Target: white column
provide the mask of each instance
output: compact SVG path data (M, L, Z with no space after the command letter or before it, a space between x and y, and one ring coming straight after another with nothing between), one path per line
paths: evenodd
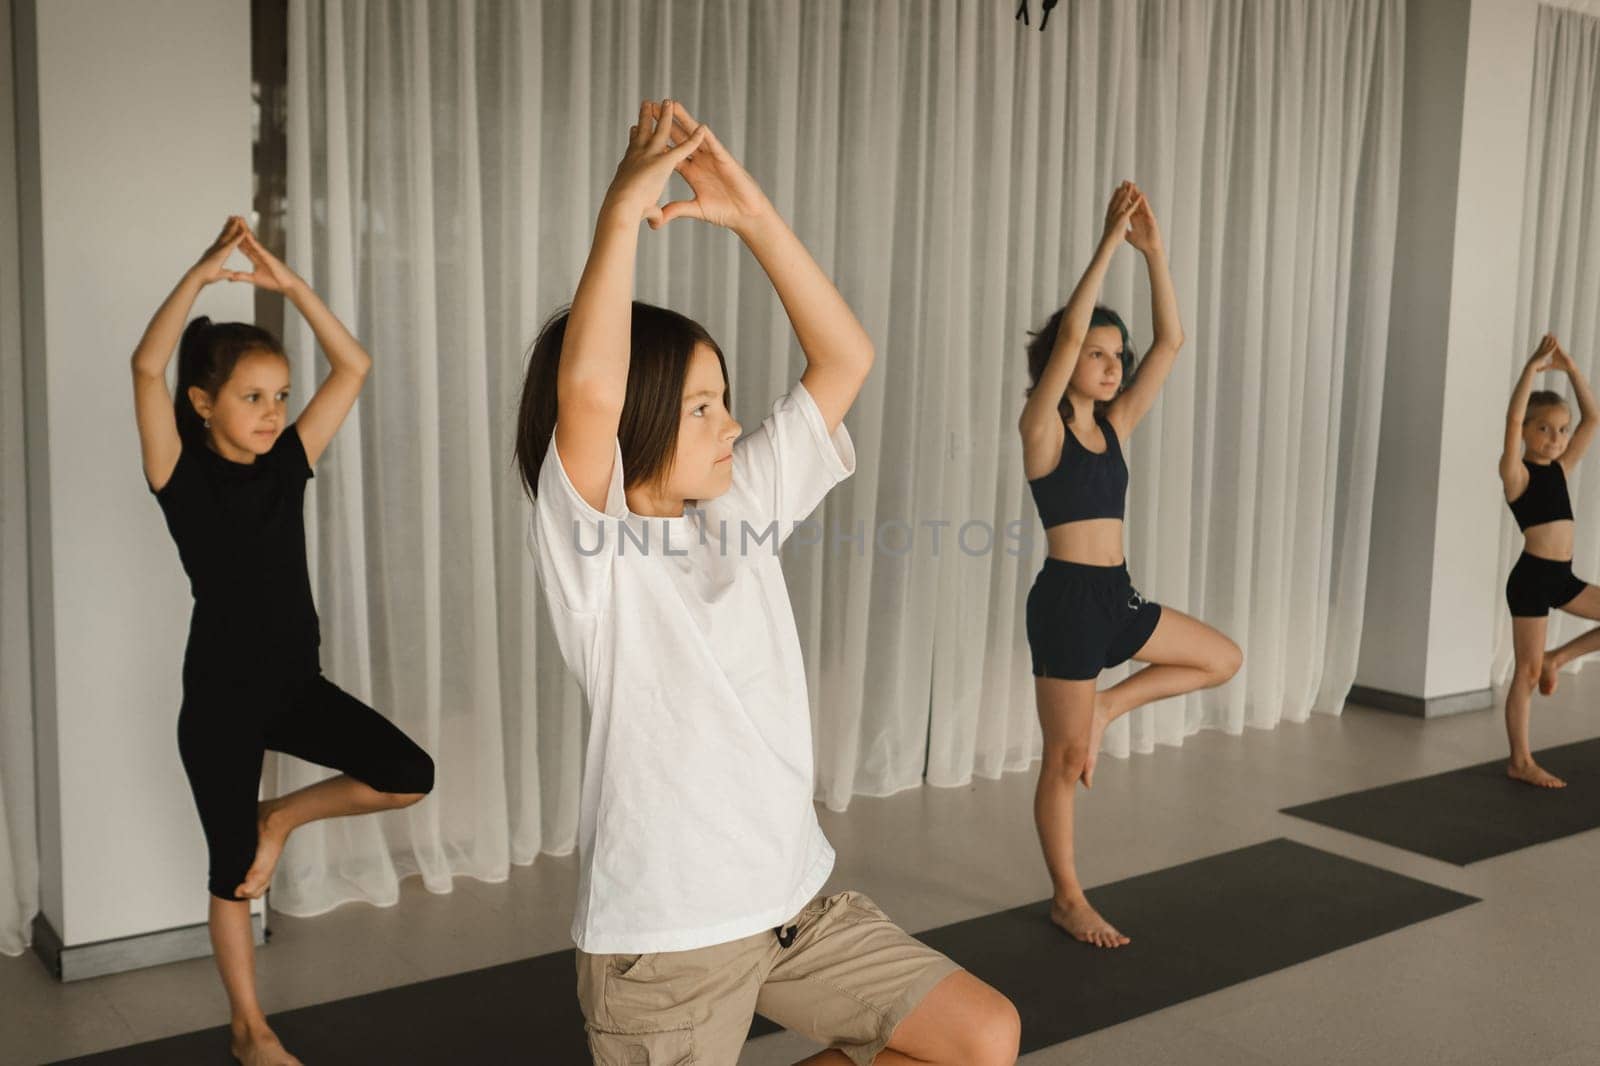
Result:
M1365 625L1354 700L1428 715L1488 707L1493 631L1502 602L1495 590L1501 498L1496 469L1513 338L1537 0L1414 0L1408 8L1402 196Z
M132 408L129 357L151 313L231 213L248 214L253 187L249 0L165 0L127 4L88 0L16 0L18 173L21 226L31 602L41 840L42 951L80 962L69 978L205 950L205 847L175 745L181 662L190 605L188 586L156 503L144 484ZM196 310L223 319L251 319L252 294L243 286L208 290Z

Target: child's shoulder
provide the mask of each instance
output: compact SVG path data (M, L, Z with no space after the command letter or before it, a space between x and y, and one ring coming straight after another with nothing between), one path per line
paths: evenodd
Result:
M159 487L155 486L146 473L145 480L147 488L164 507L185 494L187 488L201 473L194 451L195 445L186 441L180 443L178 452L171 468Z
M290 423L278 436L269 450L257 461L265 461L275 472L306 478L314 476L298 427L298 421Z

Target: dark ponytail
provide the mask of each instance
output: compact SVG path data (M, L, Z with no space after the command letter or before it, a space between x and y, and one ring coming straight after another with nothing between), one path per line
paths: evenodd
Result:
M206 431L204 421L194 407L187 392L194 385L214 398L231 376L239 359L250 352L266 351L286 358L281 342L269 331L248 323L231 322L215 323L206 316L199 316L188 324L179 343L177 381L174 402L175 416L180 437L186 445L203 443Z

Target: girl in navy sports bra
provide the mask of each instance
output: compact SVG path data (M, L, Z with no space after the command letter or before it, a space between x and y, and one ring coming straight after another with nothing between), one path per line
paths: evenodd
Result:
M1529 724L1533 688L1547 694L1555 692L1560 666L1600 648L1600 628L1592 629L1554 650L1544 650L1549 610L1554 607L1587 619L1600 619L1600 592L1573 574L1574 521L1566 479L1592 441L1597 426L1595 402L1585 378L1554 337L1547 333L1526 365L1510 400L1499 471L1508 505L1525 539L1524 550L1509 573L1505 592L1512 617L1515 670L1507 695L1505 711L1510 753L1508 775L1539 787L1564 788L1565 782L1536 765L1530 749ZM1570 435L1571 413L1564 398L1555 392L1533 389L1534 376L1545 370L1564 371L1572 382L1582 418Z
M1243 659L1237 646L1222 633L1182 613L1147 601L1132 585L1123 555L1123 515L1129 473L1120 445L1152 406L1184 341L1164 246L1152 210L1137 186L1125 181L1113 194L1096 254L1065 307L1055 312L1027 345L1031 385L1020 423L1028 481L1049 541L1048 557L1029 594L1025 615L1045 749L1035 799L1035 817L1054 888L1052 920L1077 939L1105 948L1130 942L1089 905L1075 871L1073 829L1075 783L1091 784L1101 738L1108 722L1151 701L1221 684L1236 673ZM1114 251L1125 240L1145 255L1153 299L1155 340L1133 380L1127 327L1115 312L1094 304ZM1095 691L1099 671L1133 658L1151 665L1103 691Z

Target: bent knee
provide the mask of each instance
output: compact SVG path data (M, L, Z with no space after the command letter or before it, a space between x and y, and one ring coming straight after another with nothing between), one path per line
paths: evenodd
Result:
M1013 1066L1019 1054L1021 1030L1020 1015L1011 1000L990 986L986 986L988 1000L978 1022L968 1032L962 1061L979 1066Z
M419 749L414 754L400 761L386 770L381 783L372 783L374 789L387 795L395 807L405 807L418 802L433 790L435 782L435 763L429 755Z
M435 784L435 762L429 755L419 750L414 759L410 760L403 775L404 787L394 790L400 793L412 796L411 802L416 802L432 791Z
M1211 669L1219 684L1228 680L1235 676L1242 667L1243 661L1242 649L1233 640L1227 639L1223 649L1214 660Z

